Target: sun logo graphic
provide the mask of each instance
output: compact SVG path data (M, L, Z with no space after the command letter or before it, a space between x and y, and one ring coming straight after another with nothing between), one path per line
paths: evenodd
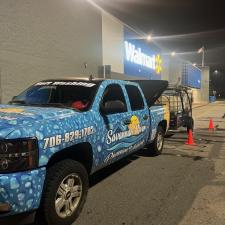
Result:
M128 127L132 135L139 135L140 133L140 122L137 116L133 115L131 118L131 122L129 126Z
M160 55L156 55L155 61L156 65L155 66L155 70L156 74L161 74L162 70L162 59Z

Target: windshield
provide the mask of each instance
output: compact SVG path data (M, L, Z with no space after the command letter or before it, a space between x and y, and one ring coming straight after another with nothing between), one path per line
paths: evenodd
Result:
M81 111L88 111L91 106L95 97L98 85L94 83L74 82L39 82L26 90L19 95L13 98L13 100L9 103L14 104L30 105L37 106L42 106L63 107L73 108Z

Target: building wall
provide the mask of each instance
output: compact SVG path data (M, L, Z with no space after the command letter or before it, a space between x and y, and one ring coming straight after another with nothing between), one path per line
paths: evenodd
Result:
M33 83L43 79L53 78L67 76L87 76L91 74L97 76L100 65L111 65L112 75L111 77L117 79L141 79L141 77L131 77L124 75L124 25L118 20L107 13L102 12L94 7L86 1L79 0L2 0L0 2L0 97L2 102L6 102ZM183 62L179 57L163 56L163 64L162 79L167 80L172 84L180 83L182 72L182 66ZM194 99L199 102L208 101L208 94L209 74L207 69L204 69L202 79L202 86L201 90L194 90Z
M16 95L26 87L35 82L42 79L75 75L82 76L93 74L97 74L98 66L102 64L102 22L101 13L88 3L82 0L18 0L0 0L0 53L1 97L3 102L10 100L12 96ZM87 68L84 67L87 63Z
M147 79L143 77L131 76L124 74L112 72L111 77L113 79L128 80L145 80Z
M170 67L169 72L169 82L172 84L181 84L182 74L182 70L183 62L180 58L176 57L174 57L168 56L170 57L169 66Z
M167 80L168 80L170 84L181 84L182 74L183 63L185 63L185 61L184 61L177 56L175 57L167 56L163 56L163 64L162 79ZM201 89L198 89L192 88L193 97L194 103L207 103L209 100L209 68L205 67L207 68L202 69L201 80Z
M103 65L111 65L111 70L116 73L124 73L124 29L123 24L114 17L108 14L103 12L102 15L102 37Z
M162 55L162 72L161 79L164 80L169 80L170 63L170 61L168 56Z
M201 90L200 89L196 89L192 88L192 92L193 100L194 103L202 103L203 101L201 99Z
M209 101L209 68L207 67L203 68L202 68L201 85L201 89L193 89L194 98L194 102L197 103L208 103Z
M181 84L182 75L182 71L183 61L178 57L173 57L169 55L164 55L162 58L163 62L162 73L162 79L164 80L168 80L171 85L180 84Z

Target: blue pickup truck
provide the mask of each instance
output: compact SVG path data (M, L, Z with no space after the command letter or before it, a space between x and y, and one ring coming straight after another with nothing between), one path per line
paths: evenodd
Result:
M25 221L17 218L24 218L31 215L35 215L37 220L41 218L41 224L54 225L71 225L81 211L87 195L89 175L106 166L146 146L148 152L157 155L163 150L164 136L168 127L168 122L165 117L163 106L154 106L154 103L169 84L165 81L144 81L136 82L116 80L79 79L67 78L68 79L45 80L35 84L17 96L16 95L8 105L0 105L0 223L5 225L9 221L16 219L15 225Z

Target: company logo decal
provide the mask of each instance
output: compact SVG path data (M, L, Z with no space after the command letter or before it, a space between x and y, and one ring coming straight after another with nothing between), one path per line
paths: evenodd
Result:
M140 126L140 124L139 120L137 116L133 115L131 118L131 122L128 126L128 130L122 131L118 131L114 132L113 130L109 130L107 134L107 144L112 144L112 143L123 139L128 137L135 136L139 135L140 134L146 130L146 126Z
M39 82L34 85L37 86L68 86L66 85L71 86L79 86L88 87L92 87L96 85L95 83L83 82L78 82L74 81L68 82L60 81L56 81L58 82Z
M133 115L131 118L131 122L129 126L128 124L128 127L130 131L131 134L134 135L139 135L141 133L140 124L139 120L137 116Z
M146 141L142 140L136 144L126 148L120 150L116 152L112 152L105 158L104 162L107 163L115 158L119 157L120 156L128 153L140 148L141 147L146 143L144 142Z
M141 48L137 48L135 45L127 41L125 41L125 48L126 60L133 63L146 67L150 69L155 70L156 74L160 74L162 71L162 60L160 55L154 55L150 56L144 53L143 53Z

